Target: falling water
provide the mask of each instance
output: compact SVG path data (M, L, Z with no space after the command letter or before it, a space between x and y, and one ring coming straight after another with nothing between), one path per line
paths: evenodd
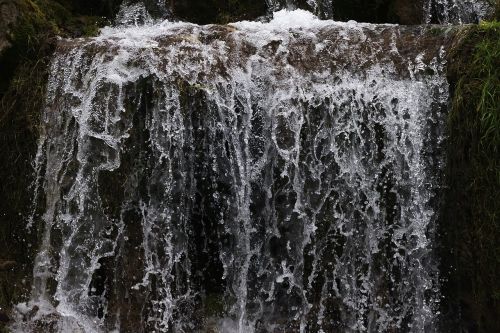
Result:
M458 24L475 23L488 17L488 15L494 11L493 7L494 7L493 1L487 0L426 0L424 9L425 17L425 22L429 23L433 22L445 24L447 23Z
M13 327L16 331L91 332L279 332L435 331L438 316L439 278L433 251L442 158L443 128L449 99L444 69L446 33L436 37L429 28L320 21L307 11L278 11L270 23L241 22L225 26L199 26L195 24L147 21L143 26L105 28L99 37L60 41L52 65L36 163L38 192L32 222L45 229L34 269L34 289L30 302L18 305L19 319Z
M417 6L422 6L424 14L422 23L457 24L476 23L488 17L494 10L494 0L415 0ZM266 0L269 10L271 13L280 9L285 8L291 9L297 7L299 3L305 5L310 11L323 18L333 18L336 12L340 6L349 6L349 0ZM355 1L355 5L359 8L363 7L363 1ZM366 1L366 5L373 5L373 1ZM389 0L386 5L392 4ZM410 4L405 5L410 7Z

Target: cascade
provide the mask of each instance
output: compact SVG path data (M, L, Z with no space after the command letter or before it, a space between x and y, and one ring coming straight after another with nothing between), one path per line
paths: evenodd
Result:
M425 4L425 8L424 10L426 23L434 22L444 24L448 23L457 24L463 24L477 22L486 18L493 10L493 2L485 0L427 0Z
M485 0L416 0L416 6L422 6L424 15L422 23L459 24L473 23L484 19L494 11L494 6L493 1ZM383 0L379 1L375 1L353 0L349 1L339 0L266 0L270 13L283 8L296 8L300 6L305 7L317 15L324 18L333 18L337 10L343 6L354 6L360 10L375 5L385 3L387 7L398 6L398 1ZM399 1L404 4L405 0Z
M321 20L304 10L278 10L270 22L239 22L223 26L153 20L136 5L137 16L124 11L118 19L125 25L103 28L99 37L59 41L52 64L37 155L34 207L28 224L40 226L43 231L33 274L33 291L30 301L18 305L19 318L11 327L18 332L326 332L436 331L439 314L439 273L433 247L443 165L444 123L448 106L448 86L445 73L445 50L455 29L436 35L430 26L379 25Z

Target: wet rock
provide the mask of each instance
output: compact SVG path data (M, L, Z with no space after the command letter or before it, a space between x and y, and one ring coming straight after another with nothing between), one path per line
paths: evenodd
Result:
M25 320L30 320L38 313L39 309L39 307L35 305L29 312L25 314Z
M10 321L10 319L8 315L4 312L0 310L0 323L6 323Z
M15 261L5 260L0 260L0 271L7 271L15 267L16 266L16 262Z
M347 21L352 20L360 22L375 23L397 23L406 25L419 24L424 22L424 18L423 9L425 0L319 0L313 1L299 0L291 1L294 7L305 9L313 12L323 19L332 18L339 21ZM282 8L289 8L290 1L282 0L274 0L270 2L273 11Z
M81 15L100 16L111 18L116 14L120 5L123 1L121 0L71 0L70 2L74 12Z
M393 8L394 14L399 24L409 25L420 24L424 22L424 0L393 0Z
M245 20L252 20L257 18L266 14L268 6L264 0L257 1L253 0L241 0L237 1L227 0L172 0L170 3L170 9L175 16L181 19L200 24L219 23L224 23Z

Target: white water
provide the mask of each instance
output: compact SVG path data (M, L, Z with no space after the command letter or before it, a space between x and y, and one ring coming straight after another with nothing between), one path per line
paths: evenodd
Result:
M435 331L438 317L439 287L433 244L442 155L441 147L448 94L444 69L444 50L439 44L422 50L417 42L409 53L405 48L404 27L320 21L307 11L279 11L269 23L241 22L223 27L164 22L103 29L99 38L61 42L53 61L37 161L44 214L32 219L45 230L34 271L34 290L30 303L18 305L20 316L13 329L27 332L43 325L56 332L164 332L208 331L209 326L221 332ZM414 28L412 36L428 36L428 31ZM214 301L223 305L221 310L212 311Z
M487 18L490 14L494 12L494 1L490 0L419 0L423 7L424 16L422 23L459 24L476 23ZM317 15L327 18L331 18L335 15L337 7L344 4L337 4L335 0L307 0L306 2L310 10ZM298 1L290 0L266 0L269 10L272 12L285 8L290 9L296 8ZM409 2L406 6L411 6Z
M431 21L435 21L441 24L461 24L474 23L488 18L488 17L494 10L494 5L493 1L487 0L426 0L424 10L426 23L430 23Z

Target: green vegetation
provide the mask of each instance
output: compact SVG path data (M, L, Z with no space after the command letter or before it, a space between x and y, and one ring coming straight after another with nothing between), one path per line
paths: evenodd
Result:
M2 73L0 80L0 96L9 94L11 90L17 87L9 87L14 76L21 79L17 73L18 66L35 66L45 56L51 53L51 48L55 36L75 37L97 35L100 26L106 23L106 18L74 14L71 5L65 6L56 1L46 0L14 0L15 12L19 14L16 21L10 28L9 39L12 46L0 54L0 69Z
M500 331L500 325L497 317L500 311L500 215L500 23L496 21L482 23L467 29L459 45L454 48L450 55L449 78L452 85L453 100L452 109L449 118L449 146L447 172L448 189L442 222L444 259L443 265L451 270L444 291L449 303L461 316L461 326L466 326L473 331L486 332Z
M454 94L453 106L450 120L451 124L466 120L465 126L477 146L478 152L487 153L490 158L497 155L500 144L500 133L499 129L500 119L499 105L500 97L500 22L495 21L491 22L482 22L468 31L468 36L465 37L464 46L465 50L472 50L471 54L467 54L464 58L451 65L450 70L459 75ZM476 112L464 115L465 110L472 110ZM460 52L464 49L453 51ZM496 154L492 157L489 153Z

